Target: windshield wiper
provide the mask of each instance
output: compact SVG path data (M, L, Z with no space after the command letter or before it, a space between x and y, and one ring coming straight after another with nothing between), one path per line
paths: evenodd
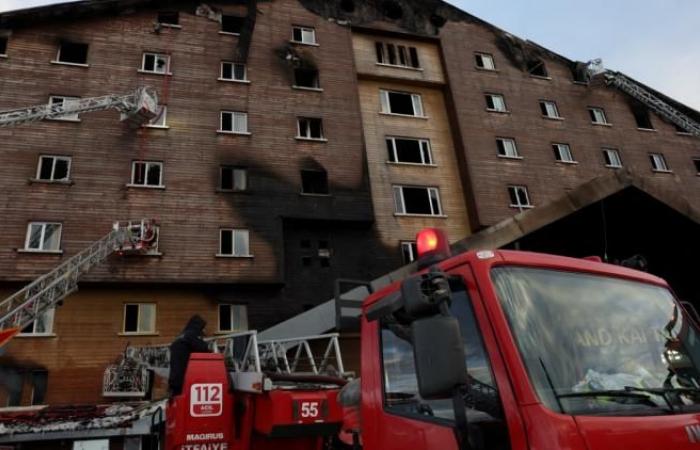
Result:
M555 394L557 399L568 398L608 397L623 399L633 399L640 400L640 403L649 406L656 407L660 406L652 401L650 396L645 393L630 392L637 389L632 389L630 390L626 389L624 390L604 390L580 392L574 392L562 394ZM664 397L664 399L669 406L669 412L673 413L674 409L669 400Z
M667 388L663 387L655 388L646 388L629 386L625 386L625 391L630 392L643 392L659 396L663 398L668 405L672 412L676 412L676 408L673 406L673 402L671 400L668 396L669 393L680 394L684 394L693 393L700 396L700 389L696 388Z

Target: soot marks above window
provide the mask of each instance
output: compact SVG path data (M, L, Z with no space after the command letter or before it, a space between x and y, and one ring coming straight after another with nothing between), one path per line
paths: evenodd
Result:
M381 6L383 14L389 19L394 20L400 20L403 16L403 10L399 3L393 0L388 0L383 2Z

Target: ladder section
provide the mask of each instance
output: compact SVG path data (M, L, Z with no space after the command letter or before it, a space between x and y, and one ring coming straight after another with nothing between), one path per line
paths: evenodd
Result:
M338 340L340 336L336 333L322 335L274 340L259 341L258 345L261 363L264 371L285 374L321 375L329 375L341 377L346 375Z
M23 329L39 316L58 304L62 300L77 290L80 277L105 259L115 251L124 252L139 252L147 250L157 230L154 220L142 220L135 222L115 223L111 232L57 267L50 272L40 277L22 289L0 303L0 330L12 328Z
M158 99L156 91L149 87L143 87L128 95L111 95L71 100L65 100L61 103L40 105L13 110L0 112L0 127L15 126L39 121L45 119L52 119L67 115L115 109L121 113L121 120L130 122L136 125L143 125L158 115Z
M619 89L643 103L653 111L694 136L700 137L700 125L686 115L682 113L641 86L624 75L618 72L606 71L604 75L606 83Z

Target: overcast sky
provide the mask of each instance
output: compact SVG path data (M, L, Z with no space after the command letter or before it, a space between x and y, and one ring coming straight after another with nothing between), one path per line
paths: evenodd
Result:
M540 0L534 1L512 0L451 0L452 3L470 13L523 38L532 40L571 59L586 61L601 57L607 68L621 71L700 111L700 0ZM54 0L0 0L0 11L4 11L58 2Z

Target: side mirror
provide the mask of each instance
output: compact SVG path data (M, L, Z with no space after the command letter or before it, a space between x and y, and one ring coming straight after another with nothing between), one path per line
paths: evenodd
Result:
M458 320L453 317L440 315L415 320L411 324L411 333L413 342L415 366L420 396L424 399L443 399L452 398L456 387L467 384L468 380L465 358L465 351Z

